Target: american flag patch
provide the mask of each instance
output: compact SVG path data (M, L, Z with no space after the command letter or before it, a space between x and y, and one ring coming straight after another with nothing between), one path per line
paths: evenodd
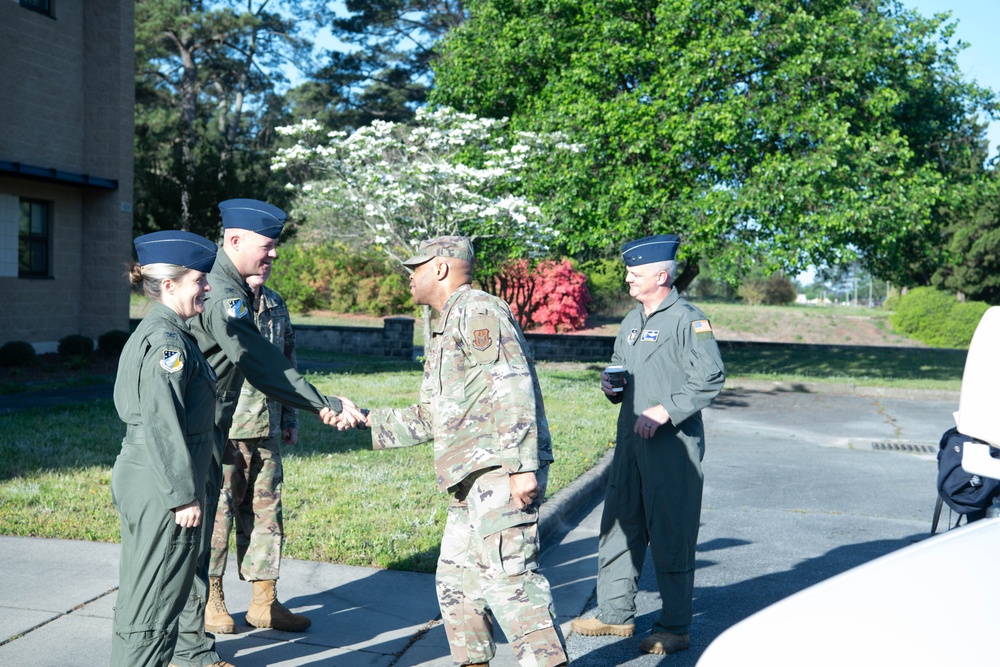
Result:
M692 322L692 326L693 332L697 334L702 333L708 333L712 332L711 326L708 320L697 320Z

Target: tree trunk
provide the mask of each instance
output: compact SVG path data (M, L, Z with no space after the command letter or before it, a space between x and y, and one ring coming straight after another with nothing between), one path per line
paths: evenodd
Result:
M681 272L677 275L673 284L674 288L683 294L700 272L700 268L697 262L689 261Z

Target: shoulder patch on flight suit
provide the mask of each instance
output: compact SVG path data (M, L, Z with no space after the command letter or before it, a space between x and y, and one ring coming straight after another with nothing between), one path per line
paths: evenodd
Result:
M227 313L229 317L239 319L245 317L249 312L243 298L234 298L232 299L228 299Z
M692 329L693 332L698 339L709 338L713 337L713 331L708 319L702 319L700 320L696 320L691 323Z
M474 316L469 319L468 329L472 348L472 354L479 363L493 363L499 358L499 319L491 316Z
M168 373L174 373L183 369L184 365L183 357L180 350L164 349L163 352L163 357L158 364Z

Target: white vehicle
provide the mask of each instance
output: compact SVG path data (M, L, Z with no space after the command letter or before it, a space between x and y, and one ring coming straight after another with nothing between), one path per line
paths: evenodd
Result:
M801 591L766 608L726 630L705 650L696 667L728 667L758 663L781 667L855 667L904 665L908 667L1000 664L1000 644L995 633L1000 626L1000 519L985 519L930 538L857 567ZM978 325L967 356L956 423L960 432L988 444L972 443L965 444L962 468L982 476L1000 479L1000 460L990 457L989 447L1000 447L1000 392L996 389L1000 369L1000 307L989 308Z

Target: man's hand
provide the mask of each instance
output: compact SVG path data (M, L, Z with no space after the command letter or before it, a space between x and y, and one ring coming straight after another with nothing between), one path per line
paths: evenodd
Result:
M517 473L509 475L511 495L517 508L522 510L526 509L535 502L538 494L538 488L537 479L533 471Z
M357 427L359 423L364 422L364 417L360 410L354 402L344 397L337 396L336 398L340 400L342 404L342 409L336 418L336 427L340 430L346 430Z
M283 444L290 446L294 446L297 442L298 434L298 428L287 428L282 430L282 440Z
M172 510L175 514L175 523L180 526L186 528L193 528L199 526L201 521L201 508L199 500L196 500L185 505L177 507Z
M658 428L669 421L670 417L667 411L662 404L648 408L642 413L636 421L634 428L634 432L642 437L647 439L652 438Z
M606 373L602 372L600 376L601 378L601 389L606 396L613 398L617 396L621 396L621 392L614 392ZM623 386L628 384L627 378L623 378Z

